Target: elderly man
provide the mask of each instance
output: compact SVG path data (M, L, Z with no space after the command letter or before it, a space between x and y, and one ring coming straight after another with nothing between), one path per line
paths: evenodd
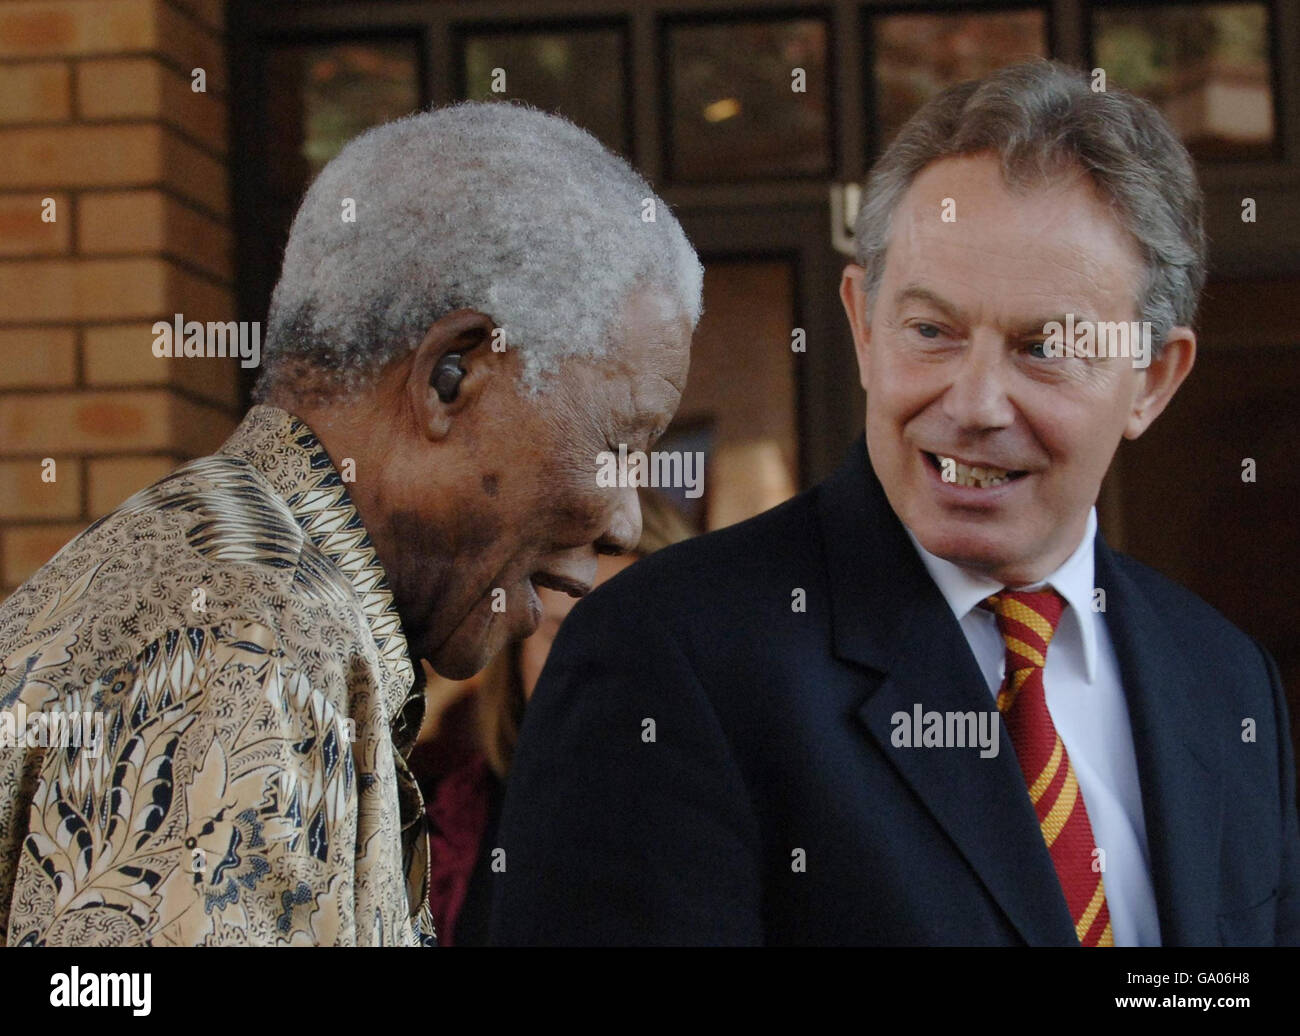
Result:
M1194 364L1192 321L1205 270L1200 196L1190 158L1155 109L1120 92L1093 92L1082 74L1041 62L948 89L910 120L873 170L842 292L867 397L865 434L832 479L768 514L644 560L578 605L562 630L526 716L499 837L510 866L498 877L493 927L497 942L1145 945L1295 943L1300 937L1300 844L1285 699L1274 664L1260 646L1191 594L1108 547L1098 533L1093 502L1119 441L1139 437L1162 411ZM1149 326L1153 350L1111 334L1104 350L1080 328L1133 322Z
M647 449L674 414L686 378L690 332L700 312L701 267L678 224L636 173L573 124L519 106L467 104L382 125L349 144L310 187L294 222L272 304L258 405L217 454L192 462L135 496L69 544L0 608L0 708L34 713L83 713L102 719L102 745L0 747L0 944L408 944L432 940L426 912L427 848L420 795L405 762L424 709L413 660L426 659L445 677L471 676L508 640L528 635L540 621L539 587L585 594L601 554L631 550L641 531L635 488L599 489L596 456L617 441Z

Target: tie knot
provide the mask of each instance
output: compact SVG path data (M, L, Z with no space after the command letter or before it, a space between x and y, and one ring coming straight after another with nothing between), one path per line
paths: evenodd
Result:
M999 630L1007 650L1007 668L1009 673L1029 668L1043 668L1048 647L1066 606L1064 598L1052 588L1039 591L1017 591L1006 589L986 599L982 604L995 614Z

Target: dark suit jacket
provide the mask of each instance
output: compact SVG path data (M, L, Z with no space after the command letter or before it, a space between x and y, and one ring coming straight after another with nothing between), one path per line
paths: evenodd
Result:
M891 746L895 711L990 711L991 696L959 626L892 512L859 440L843 467L825 483L750 521L657 553L581 601L566 620L527 713L507 793L499 844L506 850L506 871L496 876L492 940L507 944L1078 944L1005 728L998 757L981 759L978 749L926 750ZM1260 646L1196 597L1097 539L1096 580L1107 593L1106 620L1118 655L1133 731L1162 941L1167 945L1267 944L1300 941L1300 841L1284 693L1275 666ZM806 592L806 612L791 610L794 590ZM1255 741L1242 741L1245 719L1254 720Z

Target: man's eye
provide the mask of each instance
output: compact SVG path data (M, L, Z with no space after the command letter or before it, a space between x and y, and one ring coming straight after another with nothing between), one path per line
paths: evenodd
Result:
M1044 359L1051 358L1046 352L1046 345L1045 341L1033 341L1026 344L1026 351L1033 357L1037 359Z
M937 326L926 323L913 324L915 330L923 337L929 339L934 339L940 336L941 332Z

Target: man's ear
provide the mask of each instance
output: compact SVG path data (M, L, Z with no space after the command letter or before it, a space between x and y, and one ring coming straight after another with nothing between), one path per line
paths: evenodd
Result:
M1124 437L1131 440L1138 438L1163 411L1193 367L1196 353L1196 336L1189 327L1177 326L1169 332L1159 356L1152 356L1149 366L1142 371L1138 393L1124 430Z
M843 271L840 289L840 295L852 332L859 368L861 384L865 391L868 384L870 345L870 314L865 289L865 270L857 264L848 264Z
M502 354L494 353L488 346L495 328L492 318L473 309L460 309L445 315L431 325L420 345L414 350L405 386L409 404L423 434L433 442L444 438L450 429L453 416L472 403L482 391Z

